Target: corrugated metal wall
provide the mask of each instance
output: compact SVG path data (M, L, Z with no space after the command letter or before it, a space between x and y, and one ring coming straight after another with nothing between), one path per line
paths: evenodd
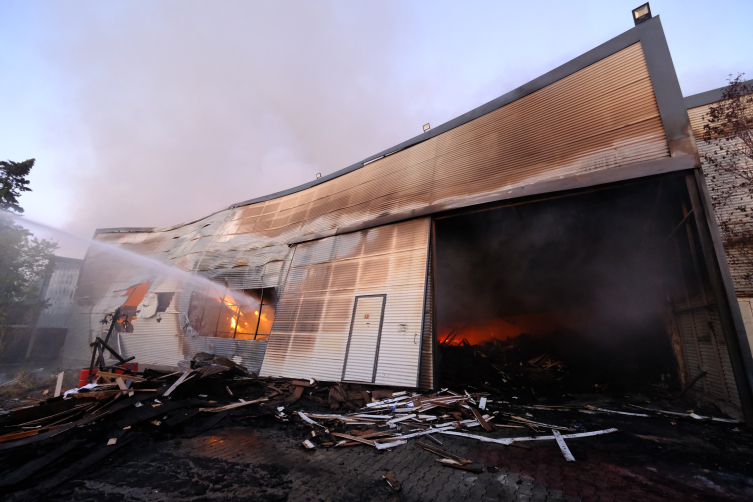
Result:
M430 205L574 174L606 169L668 156L668 148L640 42L561 80L490 113L417 145L384 158L323 184L286 196L245 207L234 217L231 230L238 233L250 233L265 237L307 235L356 224L390 214L405 212Z
M683 284L678 286L674 296L675 307L684 350L689 380L693 379L703 371L707 374L700 380L704 391L715 397L742 406L732 368L729 354L715 299L698 234L691 217L683 229L673 236L677 263L681 270Z
M342 375L355 298L366 295L386 295L375 384L417 387L430 218L424 218L405 222L323 239L297 245L278 306L261 374L265 376L313 377L319 380L340 381Z
M753 268L750 257L753 252L748 242L735 243L725 242L724 246L737 295L753 296L753 282L748 279L753 273ZM737 208L743 208L746 214L753 214L753 199L746 192L730 199L728 204L721 208L715 208L715 213L720 226L722 221L730 222L733 226L737 224L750 225L746 218L742 217L743 213ZM703 117L712 105L707 105L690 109L688 113L696 142L700 155L713 154L714 145L703 141L703 127L707 122ZM702 158L703 169L709 188L713 192L716 187L724 184L729 185L735 182L732 176L727 173L718 172L707 162ZM753 169L753 163L748 159L742 158L741 163L749 169Z
M74 307L74 295L82 263L78 260L56 259L55 268L43 293L45 299L50 305L40 313L36 328L68 328L69 319Z

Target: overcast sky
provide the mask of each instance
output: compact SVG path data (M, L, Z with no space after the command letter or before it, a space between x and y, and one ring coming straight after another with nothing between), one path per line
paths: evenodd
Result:
M341 1L60 1L0 0L0 159L38 159L30 179L33 191L20 199L28 217L88 238L96 228L126 226L168 226L199 217L233 203L298 185L347 166L420 133L423 123L438 125L523 84L632 27L631 11L640 0L554 1ZM753 78L753 0L724 1L651 1L653 15L660 15L683 92L688 95L723 86L729 73L745 72ZM59 254L81 258L86 247L65 241Z

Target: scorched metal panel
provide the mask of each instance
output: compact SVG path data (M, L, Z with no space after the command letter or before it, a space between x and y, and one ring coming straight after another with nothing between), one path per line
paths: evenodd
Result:
M413 220L296 245L284 290L280 298L261 373L265 376L281 376L336 381L342 379L355 299L360 296L385 295L384 311L377 355L375 384L415 387L417 383L428 246L429 217Z

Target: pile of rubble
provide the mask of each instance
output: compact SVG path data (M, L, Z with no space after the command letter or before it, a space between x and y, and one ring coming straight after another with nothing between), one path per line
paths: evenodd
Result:
M470 440L515 447L530 441L556 441L567 461L575 461L566 444L568 440L616 432L615 428L587 431L578 424L562 425L536 421L530 412L537 410L570 410L577 407L524 405L487 392L458 392L448 389L423 394L402 390L369 388L354 384L326 383L309 380L259 378L231 360L210 354L199 353L187 371L170 373L147 369L140 372L116 367L94 374L92 383L65 392L58 386L54 396L35 405L10 410L0 414L0 424L7 433L0 435L0 450L14 462L0 465L0 492L11 493L24 488L23 500L32 500L99 462L118 448L134 441L176 437L191 438L218 426L268 426L273 423L289 426L305 450L324 448L369 447L381 451L392 451L415 439L414 445L437 455L437 465L480 473L482 467L442 449L441 435L461 436ZM699 415L634 407L624 411L581 405L578 411L646 417L667 416L677 419L738 423L734 420ZM537 362L554 365L549 355Z

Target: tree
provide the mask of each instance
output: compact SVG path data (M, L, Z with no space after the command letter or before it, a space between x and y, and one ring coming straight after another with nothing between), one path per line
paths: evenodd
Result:
M27 177L34 165L36 159L30 159L20 163L9 161L0 161L0 209L11 211L18 213L23 213L23 209L18 204L17 198L21 195L21 192L31 191Z
M35 321L37 315L47 305L43 302L35 301L38 293L35 287L37 280L51 274L54 268L54 252L58 245L52 241L37 238L27 229L14 221L12 213L22 213L23 209L18 203L18 198L22 192L30 192L28 176L36 160L31 159L24 162L0 161L0 229L0 353L6 352L9 326L30 324Z
M743 73L733 78L730 74L729 85L722 91L722 99L711 107L703 117L706 121L703 137L705 144L701 150L704 167L712 181L709 188L712 204L717 215L724 247L741 262L748 271L742 275L742 280L753 287L753 83L743 81Z

